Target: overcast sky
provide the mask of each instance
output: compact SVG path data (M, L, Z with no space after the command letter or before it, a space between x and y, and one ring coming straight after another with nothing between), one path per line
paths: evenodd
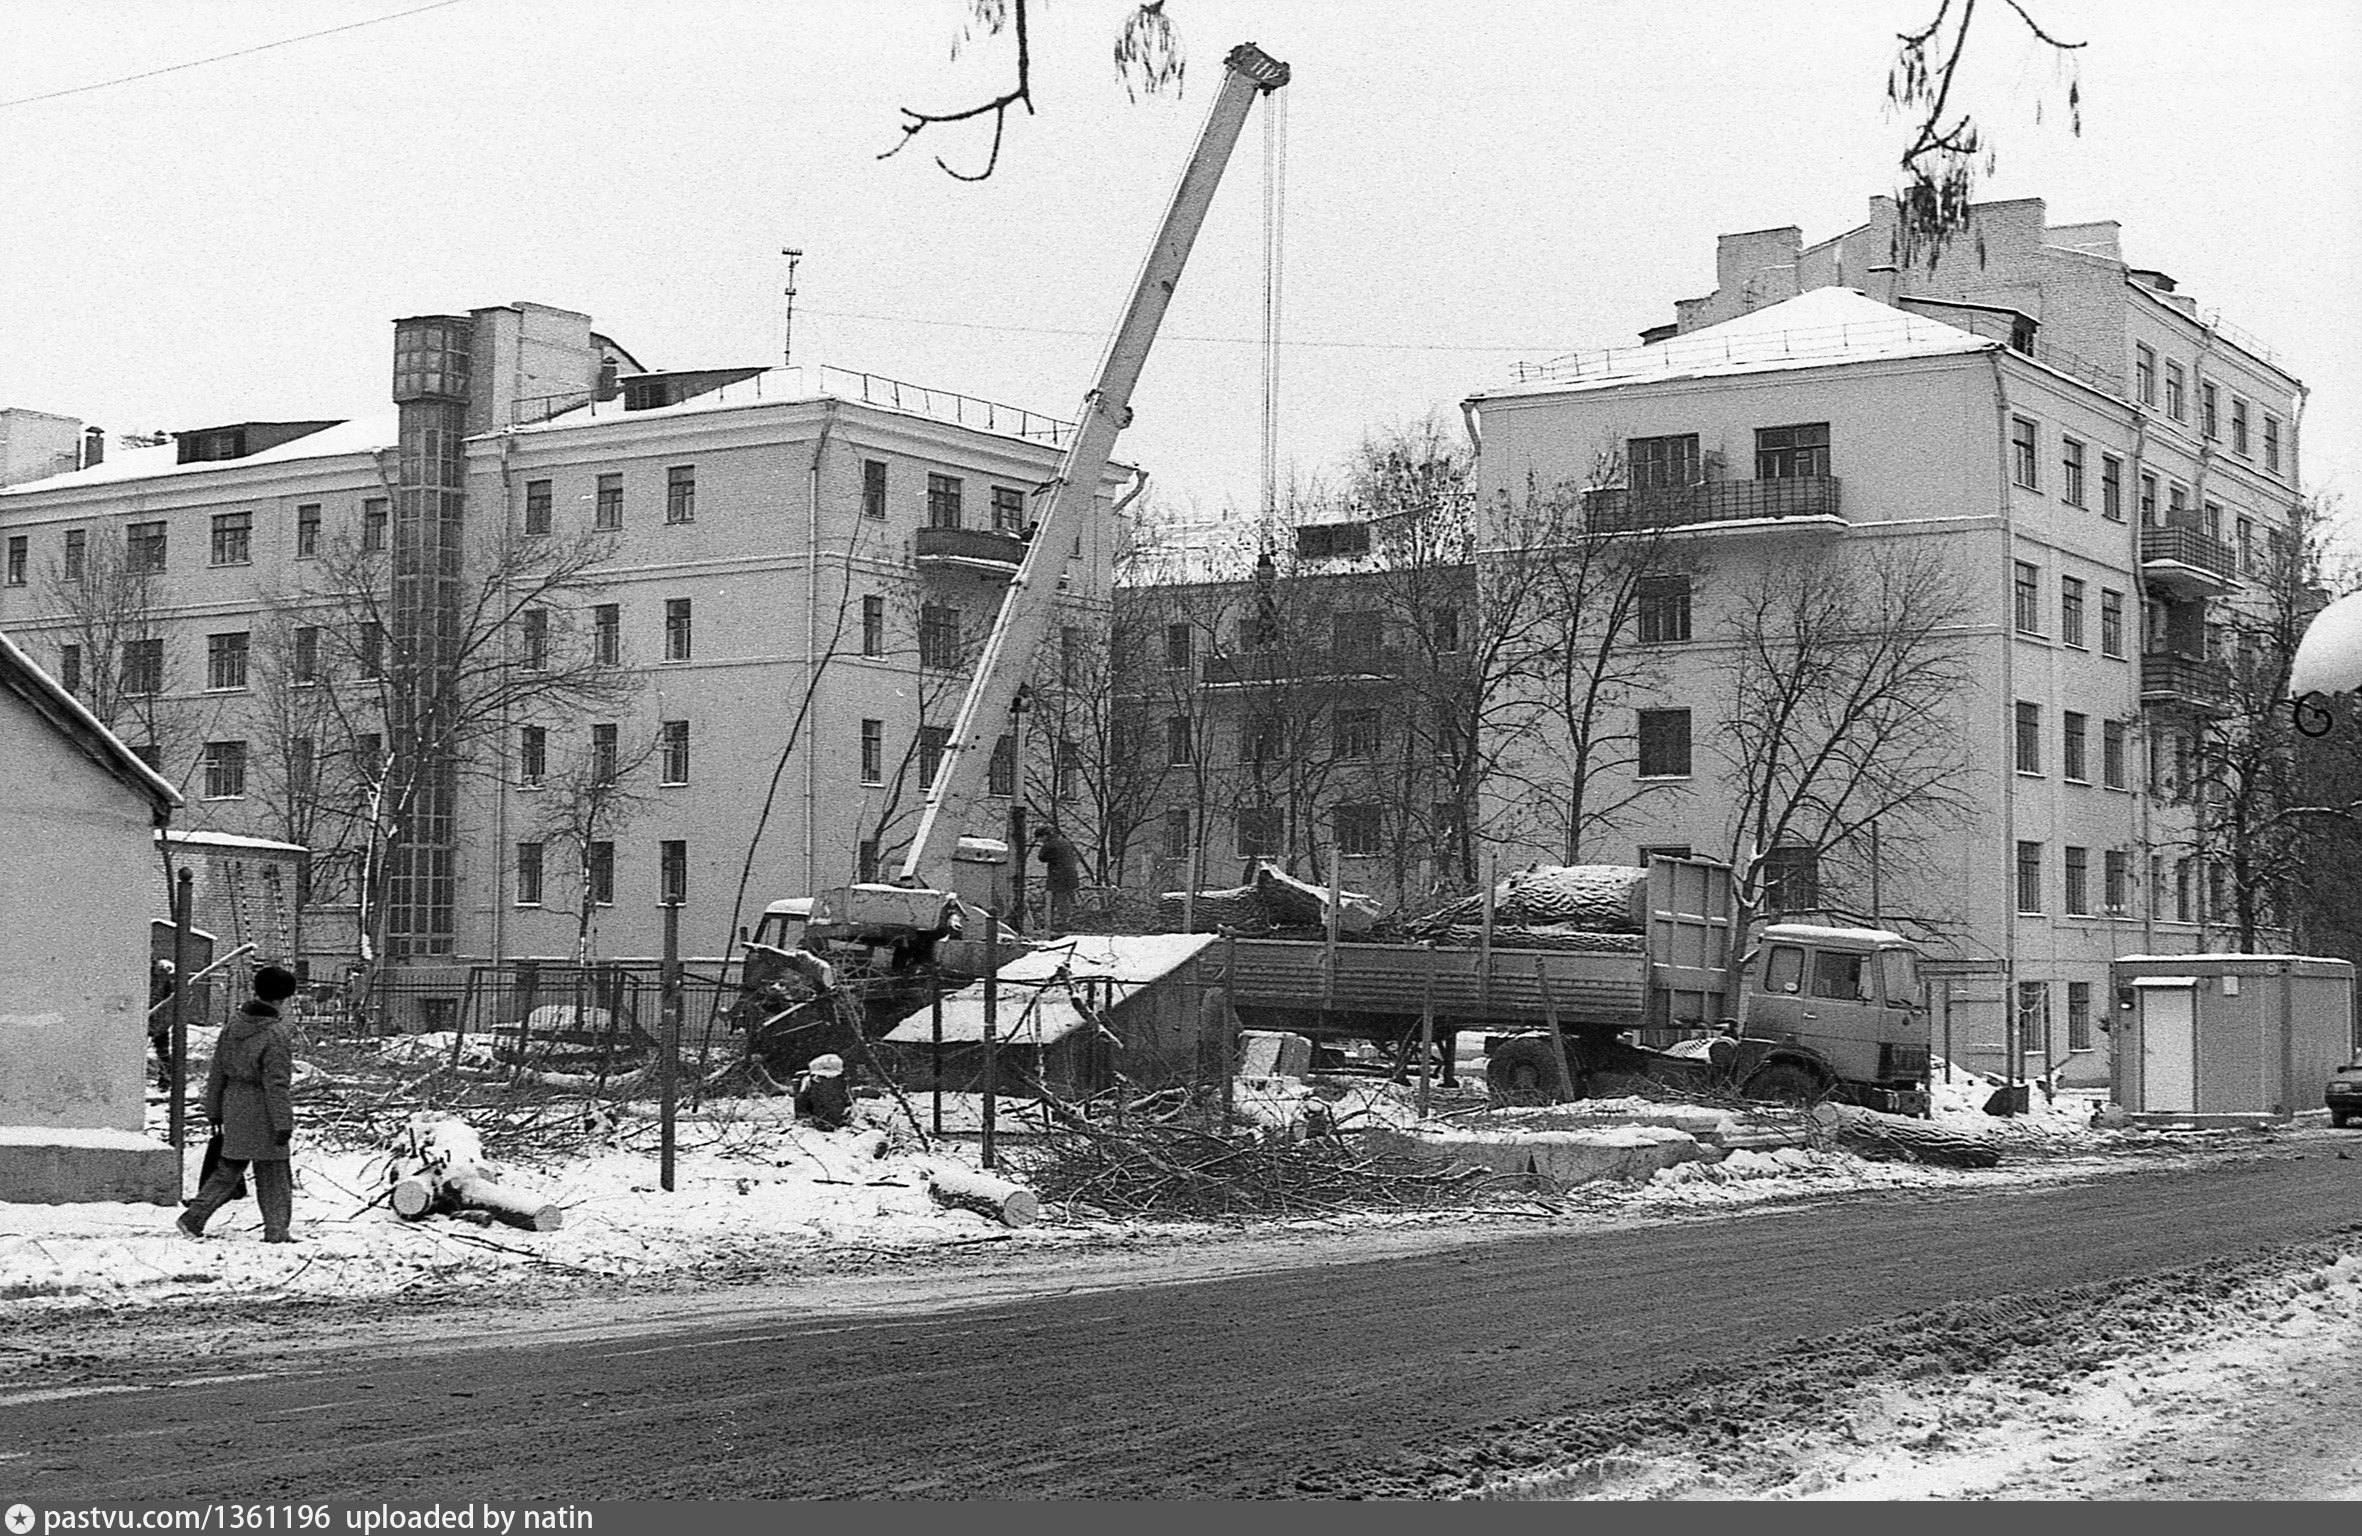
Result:
M1126 0L1035 0L1036 117L1012 119L998 174L978 185L945 178L930 156L979 165L985 130L936 130L892 160L897 105L966 106L1007 75L1005 39L949 56L966 0L453 0L404 16L419 0L6 0L0 7L0 400L138 431L247 418L339 416L385 408L392 318L525 299L585 310L652 368L774 362L780 353L784 245L802 248L796 355L1071 416L1234 42L1252 39L1294 66L1288 111L1281 459L1308 473L1336 464L1368 429L1445 411L1522 359L1620 343L1712 285L1716 233L1797 223L1809 242L1853 226L1892 180L1905 129L1882 109L1894 32L1924 20L1933 0L1547 0L1454 5L1357 0L1168 0L1191 60L1185 96L1130 105L1110 61ZM2082 39L2083 136L2068 135L2055 67L2002 6L1984 8L1963 89L1999 154L1981 197L2045 197L2052 222L2118 219L2130 260L2171 272L2204 308L2267 340L2312 387L2303 436L2308 487L2362 497L2362 7L2345 0L2027 0L2054 32ZM1250 124L1144 379L1120 454L1149 468L1168 508L1253 507L1259 457L1260 127ZM169 66L389 15L393 18L181 70Z

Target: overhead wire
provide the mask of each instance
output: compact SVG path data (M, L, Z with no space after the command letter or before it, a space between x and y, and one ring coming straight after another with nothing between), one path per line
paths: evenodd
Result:
M1018 325L827 309L802 305L805 314L876 323L913 325L1012 334L1026 334L1103 339L1104 332L1078 328ZM1360 341L1281 338L1279 345L1288 348L1406 351L1520 353L1555 353L1576 349L1564 342L1495 344ZM1160 335L1160 342L1264 346L1262 336Z

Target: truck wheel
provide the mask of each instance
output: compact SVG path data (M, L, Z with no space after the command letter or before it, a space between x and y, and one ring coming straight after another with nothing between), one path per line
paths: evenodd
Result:
M1740 1090L1741 1096L1748 1099L1808 1106L1826 1095L1828 1085L1824 1078L1811 1068L1792 1061L1778 1061L1765 1066L1749 1077Z
M1537 1105L1576 1099L1583 1096L1583 1079L1579 1072L1570 1090L1562 1085L1550 1042L1532 1037L1520 1037L1506 1042L1487 1058L1487 1081L1494 1103L1505 1105Z
M2350 1116L2349 1112L2341 1110L2332 1110L2329 1117L2331 1125L2335 1128L2345 1128L2349 1124Z

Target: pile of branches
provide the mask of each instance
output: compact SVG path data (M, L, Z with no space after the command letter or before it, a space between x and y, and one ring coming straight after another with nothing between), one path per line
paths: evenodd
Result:
M1407 1211L1473 1204L1488 1193L1524 1190L1523 1182L1486 1169L1435 1168L1404 1157L1368 1154L1353 1139L1319 1138L1300 1142L1228 1138L1186 1126L1154 1123L1106 1127L1059 1116L1057 1130L1027 1172L1027 1181L1042 1199L1121 1216L1190 1220L1251 1216L1337 1215L1376 1210Z

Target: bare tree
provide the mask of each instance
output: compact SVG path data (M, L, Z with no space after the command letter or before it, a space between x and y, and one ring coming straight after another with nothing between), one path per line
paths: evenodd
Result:
M1729 853L1737 888L1729 991L1736 1007L1744 940L1756 917L1768 908L1829 907L1875 844L1879 859L1906 859L1929 830L1969 824L1977 809L1963 728L1952 712L1972 673L1962 629L1972 610L1958 579L1941 560L1924 551L1888 550L1864 554L1849 549L1841 560L1800 556L1772 562L1733 596L1722 636L1731 647L1731 695L1716 745L1728 773Z
M2286 530L2275 529L2248 553L2248 594L2221 603L2222 617L2209 634L2210 657L2226 687L2227 709L2198 734L2193 746L2191 790L2200 804L2196 849L2209 866L2228 871L2237 949L2255 953L2266 928L2284 926L2315 866L2322 835L2334 824L2354 825L2362 815L2362 786L2338 759L2356 756L2349 741L2299 757L2295 719L2288 702L2288 680L2297 642L2330 594L2325 584L2323 535L2327 517L2320 502L2293 506Z
M432 677L420 677L401 652L392 609L391 569L385 550L346 536L328 544L291 587L265 594L268 673L309 690L302 708L317 723L315 783L325 768L357 807L356 937L364 964L374 966L385 950L387 852L434 785L425 774L396 772L400 763L437 764L456 778L489 778L502 772L501 736L519 719L620 710L639 682L617 657L605 658L583 607L603 589L599 571L614 552L614 540L599 534L531 536L489 527L473 535L462 563L466 581ZM395 691L407 674L422 696L415 707L395 710Z
M643 771L662 748L662 733L646 735L629 744L621 740L619 726L615 737L592 736L545 778L528 826L546 848L568 849L573 855L572 905L555 908L576 920L575 961L578 968L589 965L595 945L595 916L599 906L612 901L612 893L602 900L596 891L594 849L615 839L654 796Z
M58 618L46 625L60 646L76 646L78 696L91 713L166 777L185 787L198 762L204 712L171 698L170 682L186 660L173 627L164 617L171 600L168 582L148 564L133 541L102 535L88 539L74 568L55 556L41 572L40 600Z

